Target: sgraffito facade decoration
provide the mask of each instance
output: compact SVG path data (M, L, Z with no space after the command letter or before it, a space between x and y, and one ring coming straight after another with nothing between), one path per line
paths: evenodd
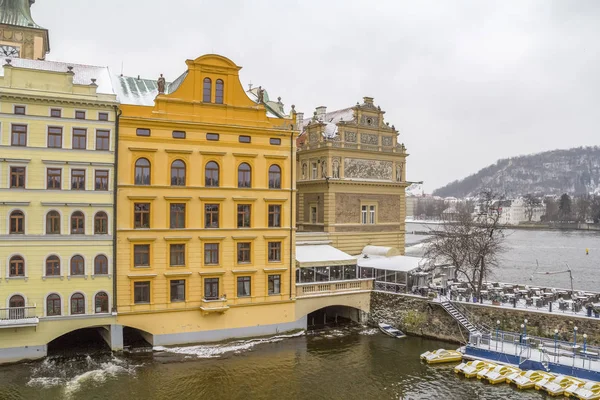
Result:
M379 124L379 117L375 116L368 116L364 115L362 116L361 117L361 125L376 126L380 125Z
M378 144L379 139L377 134L362 133L360 134L361 144L378 145L379 143Z
M393 163L389 161L370 160L351 158L344 158L344 174L345 178L358 179L383 180L391 181L393 174Z
M345 142L356 143L357 139L356 136L356 132L349 131L345 131L344 136L345 134Z
M310 143L314 143L318 142L319 138L319 134L316 132L311 132L309 136L309 141Z
M382 136L382 145L385 146L392 146L393 144L393 139L395 139L391 136Z

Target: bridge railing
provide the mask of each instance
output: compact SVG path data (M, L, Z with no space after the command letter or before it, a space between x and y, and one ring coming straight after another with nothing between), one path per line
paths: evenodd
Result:
M16 324L23 322L27 323L28 320L36 319L36 306L27 306L25 307L18 307L0 308L0 327L4 326L8 326Z
M348 292L365 291L369 291L373 289L373 279L357 279L353 280L333 281L324 282L302 283L296 284L296 297L304 297L328 294L336 294Z

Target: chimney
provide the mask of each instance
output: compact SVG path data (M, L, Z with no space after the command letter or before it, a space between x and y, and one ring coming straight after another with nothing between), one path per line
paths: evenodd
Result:
M303 121L304 113L302 112L298 112L296 116L296 123L298 127L298 130L302 130L303 125Z
M316 113L317 119L322 122L326 113L326 106L320 106L316 108Z
M373 102L374 98L372 97L363 97L363 103L369 105L373 105Z

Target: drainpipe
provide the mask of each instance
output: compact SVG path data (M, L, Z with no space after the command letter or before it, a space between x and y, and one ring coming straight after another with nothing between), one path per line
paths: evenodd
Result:
M293 223L294 205L294 201L293 180L295 159L294 154L294 143L295 137L293 124L291 125L292 133L291 131L290 154L290 241L289 250L290 256L289 287L289 291L290 301L293 297L292 293L293 267L294 263L293 254L293 248L294 244L293 239L293 232L294 228Z
M115 104L114 108L115 112L115 155L113 171L113 228L112 232L113 236L113 307L113 312L117 312L117 214L118 182L118 173L119 127L119 122L122 111Z

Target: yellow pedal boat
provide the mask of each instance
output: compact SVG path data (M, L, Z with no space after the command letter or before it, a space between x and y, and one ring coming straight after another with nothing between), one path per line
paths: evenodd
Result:
M512 383L513 383L520 389L529 389L534 387L536 383L542 380L546 380L554 377L554 375L548 373L543 371L535 371L527 376L523 375L518 377L514 379Z
M506 379L505 381L510 384L515 382L514 381L519 377L524 377L528 378L534 374L538 372L539 371L533 370L529 370L523 371L519 370L518 372L514 372L507 375L506 374Z
M554 396L559 396L564 394L566 388L572 385L577 385L581 386L585 383L581 380L573 377L567 376L560 379L557 378L541 386L541 390L546 391L549 395Z
M535 383L535 389L538 390L542 390L542 386L543 386L552 381L557 380L559 382L565 379L567 377L564 375L552 375L552 376L541 380Z
M426 352L421 354L420 358L430 364L453 362L461 361L463 356L460 352L453 350L438 349L432 352Z
M502 383L506 381L506 376L513 373L517 373L521 371L520 369L516 367L499 365L493 369L488 371L487 373L483 375L483 379L486 379L489 383L494 384Z
M467 372L472 373L470 372L474 372L476 373L483 368L488 367L489 363L486 362L481 360L472 360L474 361L463 362L458 365L454 368L454 372L456 373L460 373L464 374Z
M574 397L581 400L596 400L600 399L600 383L596 382L589 382L584 385L576 390L572 395Z

